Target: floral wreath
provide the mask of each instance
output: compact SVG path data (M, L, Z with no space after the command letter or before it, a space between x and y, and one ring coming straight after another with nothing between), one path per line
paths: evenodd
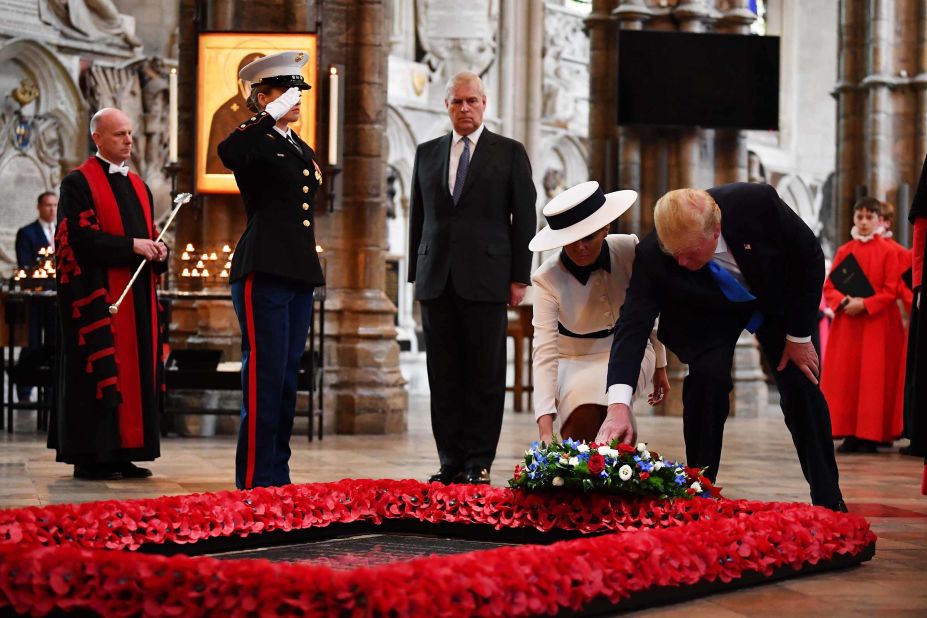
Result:
M509 482L510 487L531 490L564 487L568 489L651 496L663 498L720 497L720 490L704 475L705 469L688 467L682 463L665 459L656 452L651 452L646 443L639 443L636 447L615 441L610 444L585 443L567 439L561 442L554 441L549 445L535 441L525 453L524 465L516 465L513 478Z
M531 492L501 487L427 484L408 480L346 480L335 482L136 500L57 505L0 511L0 608L36 615L59 611L91 611L104 615L279 615L526 616L584 611L598 603L626 609L649 593L660 599L703 586L733 585L805 571L859 563L872 557L876 537L864 518L808 505L692 497L688 499L626 498L600 493ZM322 565L151 554L156 550L169 554L190 544L247 540L255 535L336 531L350 525L399 526L427 531L449 523L473 530L570 534L582 537L545 545L521 545L448 556L430 556L377 567L340 571Z

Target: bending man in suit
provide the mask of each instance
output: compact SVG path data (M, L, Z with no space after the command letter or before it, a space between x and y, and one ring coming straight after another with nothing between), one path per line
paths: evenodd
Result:
M791 433L804 476L810 484L812 503L838 510L846 510L839 487L828 408L818 385L819 363L811 339L824 276L822 251L812 232L768 185L733 183L708 190L684 189L669 192L657 202L654 213L655 230L638 244L630 284L614 336L608 370L608 415L597 437L599 442L618 438L629 443L636 439L633 416L628 406L650 330L659 313L659 339L690 367L683 386L683 421L688 465L708 468L706 475L714 482L720 460L724 424L729 411L729 394L733 387L731 375L735 346L742 330L755 332L777 382L785 421Z
M414 162L410 209L409 281L415 283L415 298L421 302L431 400L432 426L441 466L430 481L488 484L502 423L505 391L507 304L514 306L521 302L530 281L531 253L527 246L536 229L535 190L528 157L522 144L491 132L482 125L487 96L478 75L463 71L448 82L445 102L454 132L419 145Z
M32 269L39 264L39 250L53 246L57 215L58 198L56 192L46 191L38 195L37 206L38 216L37 220L19 229L16 234L15 245L18 268L25 269L30 275ZM34 304L29 307L29 345L20 353L26 355L35 354L41 345L41 320L46 319L49 323L53 317ZM31 401L33 387L17 384L18 401L23 402Z

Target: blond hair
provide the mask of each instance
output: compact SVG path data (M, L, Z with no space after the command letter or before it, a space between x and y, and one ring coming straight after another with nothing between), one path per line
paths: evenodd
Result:
M721 213L717 203L705 190L685 188L668 192L657 201L654 211L654 221L661 248L665 253L672 255L691 246L697 235L708 237L712 235L720 223Z

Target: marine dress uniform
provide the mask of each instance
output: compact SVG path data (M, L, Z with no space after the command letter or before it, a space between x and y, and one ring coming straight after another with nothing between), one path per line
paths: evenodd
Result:
M285 133L276 126L276 119L266 108L239 125L217 148L222 162L233 172L247 212L247 225L235 249L230 276L232 299L242 333L242 411L236 459L236 486L241 489L289 484L290 439L295 412L298 371L312 317L313 289L325 282L316 250L314 231L315 196L322 179L313 150L288 128ZM239 75L256 86L309 89L299 72L309 55L294 51L266 56L246 66Z

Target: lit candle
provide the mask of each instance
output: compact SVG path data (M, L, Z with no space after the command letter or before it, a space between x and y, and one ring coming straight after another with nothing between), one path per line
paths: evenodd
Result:
M230 253L232 250L228 244L224 244L222 250L223 253Z
M192 253L195 250L193 245L191 244L193 243L188 243L185 248L185 251Z
M168 159L171 164L178 160L178 97L177 68L171 68L169 76L169 144L169 154Z
M329 88L329 128L328 151L328 164L332 166L337 165L339 144L338 143L339 105L339 75L336 67L330 67Z
M190 275L190 271L189 269L185 267L182 272L181 275L183 277L189 277Z

